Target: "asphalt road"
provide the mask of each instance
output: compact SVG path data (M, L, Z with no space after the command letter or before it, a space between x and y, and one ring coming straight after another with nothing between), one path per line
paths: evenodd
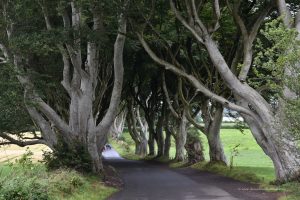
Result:
M245 183L221 176L188 168L182 169L171 169L164 165L140 161L130 161L122 158L113 150L108 150L106 153L106 161L108 164L113 166L119 171L124 182L124 188L119 192L112 196L109 200L275 200L279 198L280 193L268 193L258 188L258 186L253 184Z

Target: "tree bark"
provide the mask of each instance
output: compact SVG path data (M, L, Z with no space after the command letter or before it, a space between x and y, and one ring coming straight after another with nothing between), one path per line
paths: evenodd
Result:
M165 105L163 102L163 105L161 109L161 113L159 118L158 119L156 127L157 146L158 147L157 156L158 157L164 156L164 141L163 132L163 128L165 117Z
M155 155L155 134L154 123L153 119L154 120L153 116L150 116L146 115L145 117L148 125L149 127L149 137L148 141L149 151L149 156L151 156Z
M171 144L171 134L170 132L166 127L165 132L165 136L166 134L164 145L165 143L164 150L164 156L168 158L169 158L170 154L169 155Z
M204 161L205 159L203 151L204 150L201 141L200 142L199 138L192 138L188 140L188 141L185 145L187 152L188 158L188 162L189 164L193 164L195 163Z
M214 114L213 119L210 123L207 133L206 133L208 141L209 147L210 162L221 162L227 165L227 160L224 151L222 143L220 137L220 132L223 116L223 106L221 105L217 105L216 108L216 110Z
M178 131L176 135L176 151L175 160L180 161L184 161L185 159L185 147L187 136L187 121L188 123L186 116L186 110L184 109L181 115L180 123L179 126Z
M115 119L112 126L111 126L110 130L110 134L112 138L117 139L120 137L123 132L125 124L127 114L127 110L126 112L125 110L121 112Z
M148 145L147 147L148 142L147 137L148 125L144 119L143 121L140 113L139 107L137 107L136 114L137 120L140 128L139 132L140 130L140 140L141 138L140 147L140 154L143 158L144 157L146 156L148 151L147 150Z

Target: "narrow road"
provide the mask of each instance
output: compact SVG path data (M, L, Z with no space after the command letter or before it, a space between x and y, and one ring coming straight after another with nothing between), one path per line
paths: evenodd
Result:
M124 181L124 188L119 192L112 196L109 200L275 200L279 197L279 193L268 193L259 189L256 185L245 183L210 173L187 168L185 169L171 169L164 165L157 164L140 161L130 161L119 157L113 150L106 152L106 162L110 165L114 166L121 174L121 176Z

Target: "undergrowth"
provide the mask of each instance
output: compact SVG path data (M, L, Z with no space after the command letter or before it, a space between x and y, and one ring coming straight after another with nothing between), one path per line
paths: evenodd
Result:
M28 150L23 156L14 163L0 164L0 200L61 200L65 199L70 200L80 200L84 199L95 200L107 199L111 194L117 191L117 189L105 186L101 181L99 177L90 175L84 175L74 170L68 169L59 169L52 171L48 171L44 164L38 163L33 163L30 156L33 154Z

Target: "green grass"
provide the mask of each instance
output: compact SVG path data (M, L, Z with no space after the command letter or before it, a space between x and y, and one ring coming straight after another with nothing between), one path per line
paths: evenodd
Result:
M102 200L106 199L114 193L118 191L116 188L105 186L100 177L92 175L84 175L73 170L65 169L61 169L53 171L47 171L45 166L40 163L33 163L27 156L25 161L14 163L0 163L0 200L24 200L28 199L70 200L83 200L87 199L92 200Z
M109 142L118 153L124 158L131 160L138 160L142 159L142 158L134 153L135 151L135 145L128 132L125 132L122 136L122 140L117 141L117 140L110 139Z
M87 199L92 200L104 200L106 199L114 193L118 191L117 189L112 187L108 187L101 183L97 177L92 177L86 176L88 177L84 177L85 181L85 183L84 187L78 188L78 190L73 193L74 194L68 195L56 194L53 199L58 200L62 199L69 200L83 200Z
M233 157L233 166L238 167L242 170L246 170L248 172L255 173L258 177L267 181L271 181L275 179L275 174L272 162L269 157L265 155L261 148L258 146L251 133L247 128L243 133L236 129L221 129L221 139L224 145L225 154L226 154L228 161L230 161L233 148L238 145L240 146L237 147L238 155ZM112 140L110 141L112 145L120 154L122 156L129 159L141 159L134 154L134 143L131 138L128 132L124 132L122 136L123 141L119 142ZM204 152L206 160L209 160L209 150L206 137L202 133L201 137L203 144L204 148ZM175 142L173 137L171 143L170 155L170 159L173 159L175 156Z
M238 129L221 129L221 139L224 146L224 151L229 161L230 159L233 148L238 145L237 149L239 154L233 158L233 165L236 166L257 167L261 167L274 168L271 159L267 156L266 156L262 150L257 144L252 135L249 129L244 130L242 134ZM209 160L209 151L207 143L207 140L205 136L201 135L204 147L206 159Z
M254 174L259 180L260 178L261 182L267 183L275 179L275 175L274 168L272 162L270 158L264 154L263 150L258 146L249 129L244 130L243 133L236 129L221 129L221 139L223 143L225 153L227 157L229 163L231 159L233 163L234 170ZM201 135L204 147L206 160L209 160L209 150L206 137ZM237 155L232 156L233 154L233 150L238 144L237 151Z

